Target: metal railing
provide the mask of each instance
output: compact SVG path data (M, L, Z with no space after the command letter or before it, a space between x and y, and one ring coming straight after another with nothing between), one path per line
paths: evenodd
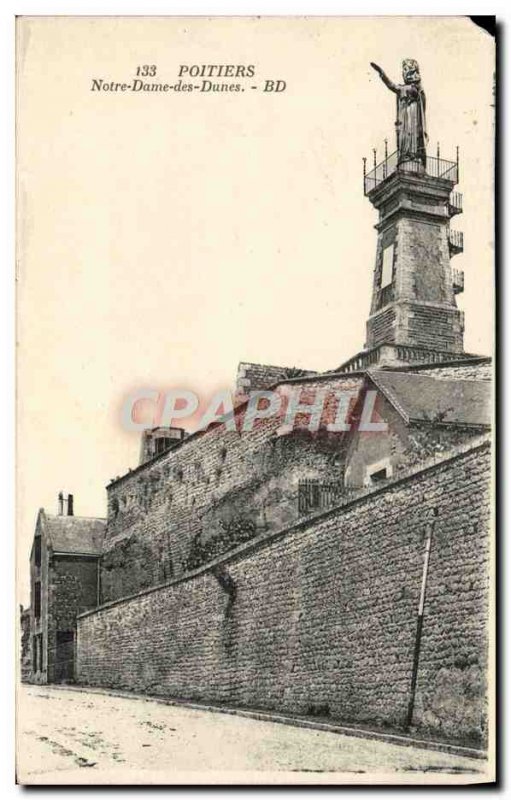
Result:
M451 254L457 254L463 252L464 247L463 244L463 233L459 231L455 230L449 230L448 239L449 243L449 247Z
M346 494L346 490L343 482L338 480L334 481L320 481L317 479L304 479L299 481L298 488L298 507L299 513L308 513L314 510L328 509L337 505Z
M398 151L395 151L378 164L374 163L372 171L366 172L366 159L364 159L364 194L367 195L395 172L439 178L448 181L454 186L458 181L458 161L451 161L438 157L426 156L425 164L419 160L398 162Z
M463 197L462 193L458 192L452 192L449 199L449 209L451 216L456 215L454 214L462 213L463 209Z
M452 273L453 279L453 289L455 294L458 294L464 291L464 271L459 269L453 269Z

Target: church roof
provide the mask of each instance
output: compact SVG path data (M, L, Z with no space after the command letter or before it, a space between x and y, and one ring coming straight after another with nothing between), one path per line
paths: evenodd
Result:
M368 374L376 386L400 414L408 424L424 422L446 425L459 425L473 427L487 427L491 426L492 404L492 385L486 381L469 381L451 380L407 372L401 372L378 370L369 370Z
M46 531L52 548L54 552L74 554L101 555L106 520L100 518L46 515Z

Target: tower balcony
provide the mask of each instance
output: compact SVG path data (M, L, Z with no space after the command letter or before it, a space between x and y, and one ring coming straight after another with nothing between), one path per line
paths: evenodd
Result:
M453 290L455 295L459 294L464 291L464 271L460 269L453 269L452 275L453 281Z
M448 207L449 211L449 216L452 217L463 212L463 195L459 192L452 192L449 198L449 203Z
M366 159L364 159L364 195L368 195L382 183L396 173L402 173L417 176L425 176L445 180L453 187L458 183L459 161L450 161L439 157L427 156L425 165L420 161L398 161L398 150L387 156L378 165L376 161L376 151L374 151L374 165L372 170L366 172ZM461 195L454 193L459 196L459 201L461 204ZM461 208L454 213L460 213Z
M449 250L450 256L456 255L462 253L464 248L463 243L463 233L459 231L453 230L449 230L448 234L448 238Z

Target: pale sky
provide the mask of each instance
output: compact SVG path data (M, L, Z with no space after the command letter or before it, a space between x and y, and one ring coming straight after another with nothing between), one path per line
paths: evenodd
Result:
M55 513L58 490L74 493L76 515L105 516L107 482L138 463L139 435L122 431L119 411L124 396L135 387L189 388L204 396L233 385L239 360L327 370L363 349L376 245L376 213L362 191L362 157L383 156L383 138L393 149L395 100L368 65L373 60L398 82L404 56L418 59L426 95L431 154L440 140L442 157L454 159L459 144L464 212L452 225L465 233L465 250L453 264L465 271L465 293L457 298L466 315L465 350L490 355L493 345L493 40L466 18L73 18L22 19L18 34L18 532L21 601L27 603L28 555L38 508ZM91 93L92 78L132 82L137 65L155 64L160 82L177 83L180 64L254 64L255 77L241 82L245 93ZM272 78L286 80L286 92L271 95L248 87Z

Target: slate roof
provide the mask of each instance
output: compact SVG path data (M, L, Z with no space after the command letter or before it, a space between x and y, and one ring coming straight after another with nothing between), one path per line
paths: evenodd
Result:
M401 372L378 370L369 370L368 374L378 388L401 415L407 423L414 423L426 422L447 425L459 425L475 427L487 427L491 426L492 402L492 385L486 381L469 381L451 380L407 372Z
M55 516L46 514L46 531L52 548L54 552L74 554L95 555L101 555L106 520L99 518L67 516Z

